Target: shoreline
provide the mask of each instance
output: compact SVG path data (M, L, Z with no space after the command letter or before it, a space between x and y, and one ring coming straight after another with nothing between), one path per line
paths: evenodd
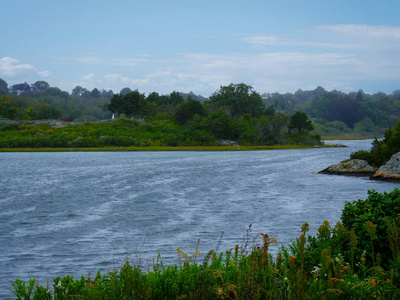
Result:
M305 149L320 147L331 147L328 145L317 146L303 145L274 145L270 146L175 146L177 147L169 146L159 146L137 147L104 147L82 148L0 148L0 152L119 152L123 151L130 152L145 152L149 151L153 152L162 151L216 151L214 152L223 151L252 151L275 150Z

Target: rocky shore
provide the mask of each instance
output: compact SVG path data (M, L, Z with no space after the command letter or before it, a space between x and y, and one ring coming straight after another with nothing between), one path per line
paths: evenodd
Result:
M378 168L373 167L369 165L367 161L358 159L351 159L340 162L342 163L332 165L317 173L324 174L338 175L357 176L368 176L370 179L388 181L400 181L400 151L399 153L394 154L387 163Z
M369 165L367 161L358 159L350 159L341 162L341 163L332 165L319 172L323 174L341 175L362 176L372 176L378 169Z
M386 164L381 166L375 173L372 178L373 179L383 180L396 181L400 181L400 152L394 154Z

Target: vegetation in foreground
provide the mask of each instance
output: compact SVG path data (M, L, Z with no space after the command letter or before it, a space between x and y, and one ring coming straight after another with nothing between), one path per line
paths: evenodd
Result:
M355 152L351 154L351 159L361 159L365 160L372 166L379 167L384 164L390 159L392 155L400 151L400 122L398 122L395 127L396 128L391 128L385 131L384 138L381 140L375 139L372 144L372 147L370 151L360 150Z
M25 282L19 279L11 282L11 290L18 299L400 299L400 190L396 189L388 193L378 193L371 190L367 199L346 203L341 216L342 223L338 222L333 228L326 220L319 228L315 236L308 235L309 226L306 222L301 229L301 235L288 246L283 246L274 259L268 248L277 241L265 234L260 234L251 242L249 236L244 240L244 244L220 253L212 250L201 259L198 251L187 253L178 248L177 252L180 259L179 265L164 266L160 255L154 262L151 270L146 271L137 266L133 266L127 261L120 270L111 270L106 274L97 273L94 277L89 276L76 279L70 276L54 278L53 289L39 285L33 278Z

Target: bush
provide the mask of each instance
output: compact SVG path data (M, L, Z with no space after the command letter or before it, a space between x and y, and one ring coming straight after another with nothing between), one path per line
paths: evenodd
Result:
M89 137L79 137L74 140L68 142L68 147L76 147L80 148L89 147L96 147L99 145L97 141Z
M395 189L388 193L379 193L373 190L368 192L368 198L365 200L358 200L351 203L347 202L342 213L341 219L345 228L349 231L353 230L356 234L358 243L358 254L365 251L373 264L377 259L381 260L383 265L388 265L396 254L390 249L388 241L389 233L387 229L389 224L395 222L398 227L400 224L400 189ZM378 258L378 253L381 258Z

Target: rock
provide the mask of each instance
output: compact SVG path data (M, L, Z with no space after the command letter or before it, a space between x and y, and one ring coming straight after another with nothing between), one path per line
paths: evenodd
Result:
M325 143L325 146L334 147L349 147L345 145L340 143L334 144L329 143Z
M372 179L376 179L392 181L400 181L400 152L398 152L393 155L392 156L388 162L380 167L373 176Z
M218 141L219 145L224 146L239 146L239 145L236 141L226 140L222 140Z
M367 161L358 159L349 159L351 160L342 161L341 163L332 165L321 171L318 173L326 174L341 175L364 176L370 176L374 174L376 172L377 168L375 168L369 165Z

